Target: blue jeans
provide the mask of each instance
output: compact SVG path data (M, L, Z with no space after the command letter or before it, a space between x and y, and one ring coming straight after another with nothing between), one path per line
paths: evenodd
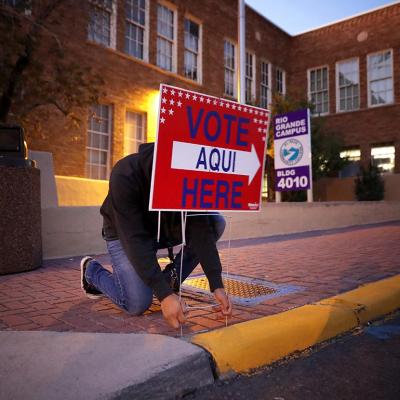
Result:
M132 315L139 315L148 309L152 302L153 293L151 288L143 282L128 259L119 240L107 241L107 248L110 255L113 267L112 273L107 270L96 260L91 261L87 266L85 277L89 283L95 287L110 299L115 304ZM185 245L182 266L182 282L186 279L198 264L199 260L192 247ZM226 225L225 220L221 215L210 215L209 218L212 218L216 242L222 235ZM181 250L174 259L174 263L179 277L181 262ZM187 217L190 218L203 218L201 217Z

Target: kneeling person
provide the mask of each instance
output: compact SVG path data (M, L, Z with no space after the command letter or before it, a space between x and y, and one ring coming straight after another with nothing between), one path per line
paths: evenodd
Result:
M155 255L160 248L170 248L181 243L181 212L161 212L160 238L157 242L158 222L158 212L149 212L149 202L154 144L145 144L140 146L139 153L130 155L117 162L112 171L109 183L109 191L100 211L103 217L103 237L106 241L113 266L113 272L108 271L96 260L90 257L83 258L81 262L81 285L88 297L93 298L104 295L124 310L134 315L140 315L151 305L153 293L160 301L163 315L170 325L177 329L185 319L182 305L174 291L179 290L180 267L182 263L182 281L186 279L196 266L200 263L209 282L210 288L224 315L231 315L232 305L224 289L221 274L222 269L216 243L225 229L225 219L219 215L207 215L188 217L186 225L186 245L182 256L180 251L170 264L162 272Z

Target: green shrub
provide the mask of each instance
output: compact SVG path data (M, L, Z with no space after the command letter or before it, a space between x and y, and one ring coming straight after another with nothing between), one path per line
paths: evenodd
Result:
M378 201L384 199L384 194L385 190L384 186L384 182L378 167L370 165L368 169L361 167L360 172L355 181L355 191L356 197L358 201Z

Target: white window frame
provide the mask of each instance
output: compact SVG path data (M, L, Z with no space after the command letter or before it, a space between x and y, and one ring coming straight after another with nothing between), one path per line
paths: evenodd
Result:
M384 50L383 50L367 54L367 82L368 94L367 92L368 100L368 106L369 108L378 107L389 105L394 103L395 97L395 92L394 69L394 61L393 56L394 54L393 49L386 49ZM370 73L371 75L370 68L370 57L376 55L380 54L390 52L391 56L391 68L392 90L392 98L391 102L378 104L372 104L371 101L371 84ZM388 78L382 78L385 79L390 79Z
M117 14L117 2L116 0L112 0L112 7L110 17L110 43L108 44L94 40L94 38L90 38L90 15L89 17L88 30L88 34L87 36L89 41L102 45L109 48L116 49L116 36ZM95 0L89 0L90 6L91 7L96 7L100 8L97 1ZM89 10L90 14L91 10Z
M275 74L276 92L284 96L285 94L286 96L286 71L283 69L279 67L276 67L275 72ZM279 91L278 88L278 72L281 72L282 74L282 91Z
M149 26L150 22L149 11L149 0L145 0L145 23L146 24L142 25L138 22L128 19L126 14L125 17L125 37L124 52L128 55L137 59L147 62L149 62ZM127 33L128 25L132 25L138 28L143 30L143 58L138 57L128 52L126 47ZM125 5L126 3L127 0L125 0Z
M359 58L357 57L356 57L336 62L335 68L336 78L336 112L338 113L347 112L351 112L356 111L360 109L360 73ZM358 81L357 86L358 84L358 106L357 108L347 109L342 110L340 107L340 88L341 90L339 79L339 65L351 62L353 61L356 62L358 75L357 77ZM329 97L329 87L328 89L328 99ZM329 83L329 77L328 79L328 85ZM354 98L356 96L353 96L353 100ZM345 87L347 86L342 86Z
M124 155L132 154L132 152L128 151L128 143L136 143L137 145L137 150L138 152L139 145L146 142L147 138L146 126L147 116L145 112L141 112L126 108L125 113L125 118L124 141ZM137 136L134 138L128 136L128 130L127 117L128 113L135 114L135 116L141 116L141 127L143 134L143 138L141 141Z
M271 88L272 78L272 66L270 62L264 59L262 59L260 63L260 103L261 107L268 108L272 101L272 92ZM263 80L263 65L267 65L267 81L266 84ZM266 102L266 104L263 104L263 97L262 92L264 87L265 88L267 93Z
M329 82L329 65L320 65L322 66L318 66L311 68L310 67L307 71L307 86L308 98L310 102L311 100L311 72L314 71L325 68L327 69L327 89L326 89L328 96L327 107L327 111L325 112L319 112L315 111L313 115L329 115L330 105Z
M107 180L110 174L111 145L113 130L112 132L113 126L113 108L111 104L104 104L100 103L93 106L108 106L108 119L107 134L99 131L94 131L90 129L89 121L88 119L87 136L87 140L89 140L91 132L97 134L101 136L108 136L108 148L104 149L100 147L94 147L90 146L90 143L87 143L86 150L105 151L107 155L106 168L106 176ZM91 177L89 173L86 178L91 179L101 180L103 179ZM86 157L85 166L85 171L88 164L92 164L93 163L88 162ZM102 165L100 164L93 164L94 165ZM89 107L89 113L91 110ZM88 117L91 118L91 116Z
M202 72L203 58L203 53L202 49L203 45L203 38L202 40L203 32L203 27L202 22L198 19L189 14L185 14L184 19L184 21L188 20L198 25L199 27L198 49L197 56L197 78L198 79L194 80L190 78L185 75L185 69L184 72L184 76L188 79L190 79L196 82L201 84L203 76ZM195 53L192 49L187 49L185 45L185 38L184 41L184 58L186 53L186 52ZM185 36L185 32L184 30L184 34Z
M256 58L255 53L250 51L246 51L246 55L245 76L245 99L247 104L251 104L252 102L256 100L255 82L256 80ZM251 72L251 76L247 74L248 66L247 59L248 61L248 56L250 56L252 64L251 66L252 70ZM247 89L247 83L249 79L251 84L250 87L250 99L247 99L248 94Z
M238 56L237 52L238 48L236 43L228 38L224 38L224 43L223 41L224 48L223 52L224 62L224 90L223 92L225 96L228 96L232 98L237 99L238 69ZM225 44L226 42L233 46L234 54L234 67L233 69L225 64ZM226 86L225 75L225 71L227 70L234 74L233 75L233 94L227 93L225 90Z
M177 73L177 37L178 29L177 31L178 18L178 14L176 6L168 2L159 0L157 4L157 30L156 34L157 34L156 44L157 54L156 65L160 68L166 71ZM158 7L161 6L168 9L168 10L173 12L173 39L164 36L158 32ZM159 38L168 42L172 44L172 51L171 70L165 68L159 65L158 58L159 49L158 48L158 40Z

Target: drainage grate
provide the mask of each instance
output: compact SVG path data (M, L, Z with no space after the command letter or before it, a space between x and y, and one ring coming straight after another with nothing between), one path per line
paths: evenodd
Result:
M224 286L232 301L237 304L248 305L256 304L266 300L272 298L303 290L302 287L291 285L281 285L259 279L230 274L228 277L223 277ZM199 275L186 279L182 286L184 291L192 292L202 294L211 295L208 281L205 275Z

